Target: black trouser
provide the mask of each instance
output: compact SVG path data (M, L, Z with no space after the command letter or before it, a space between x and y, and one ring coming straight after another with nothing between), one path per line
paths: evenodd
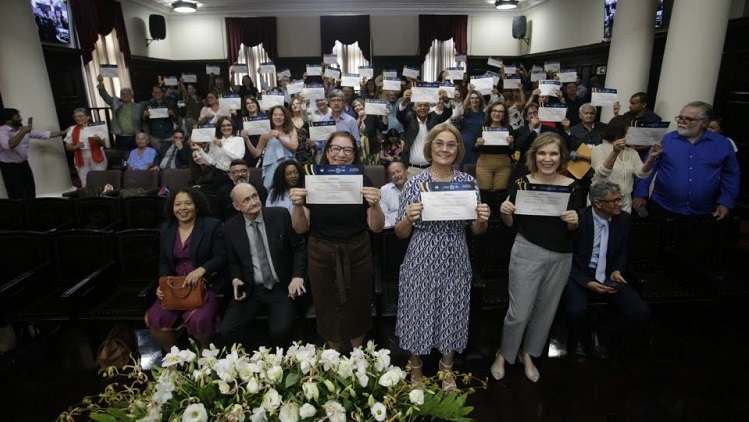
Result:
M116 135L116 139L115 144L116 149L121 150L130 151L138 147L135 142L135 135L128 136L124 135Z
M288 289L281 283L276 283L271 291L260 285L255 285L252 291L245 300L238 302L232 298L227 310L222 319L221 334L228 345L239 342L246 343L250 336L249 327L250 323L264 306L268 307L268 322L269 334L277 347L287 347L290 343L295 316L295 305L288 296Z
M0 167L9 199L32 199L36 197L35 190L35 183L32 171L27 161L19 163L12 163L0 162Z

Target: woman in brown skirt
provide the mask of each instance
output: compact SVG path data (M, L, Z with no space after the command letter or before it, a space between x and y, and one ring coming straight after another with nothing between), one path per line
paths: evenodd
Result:
M290 190L290 199L294 206L292 213L292 225L299 234L309 232L308 251L308 268L317 322L317 330L333 349L340 350L341 343L350 340L352 347L362 346L366 332L371 328L371 312L373 264L368 229L378 233L384 228L384 215L378 203L380 199L380 190L372 186L371 180L364 174L362 193L363 199L361 204L306 204L307 189L295 188ZM339 131L332 134L325 144L321 165L360 165L357 142L348 132Z

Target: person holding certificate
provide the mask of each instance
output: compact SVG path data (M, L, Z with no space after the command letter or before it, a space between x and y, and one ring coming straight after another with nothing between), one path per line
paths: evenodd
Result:
M107 170L107 160L103 150L105 141L98 136L80 137L81 133L90 121L90 116L87 109L83 108L76 108L73 113L73 118L76 124L68 129L67 134L64 139L65 149L74 153L74 164L77 170L81 185L81 187L86 187L86 176L90 170Z
M244 107L241 114L241 121L235 121L236 127L241 127L243 122L249 119L259 117L265 117L266 115L260 111L260 106L255 96L248 96L244 98ZM251 146L254 147L258 144L260 135L248 135L246 130L242 129L240 132L240 136L244 139L245 145L245 154L243 159L248 163L249 167L256 167L259 160L250 153Z
M304 102L303 97L295 96L291 101L289 108L292 122L297 131L298 139L298 148L295 154L295 158L301 163L306 164L313 164L314 152L314 144L308 145L309 135L309 123L305 120L305 116L302 111Z
M224 116L219 118L216 124L214 140L207 153L202 151L202 149L198 150L202 155L205 162L223 171L228 172L232 161L243 158L244 152L243 138L234 135L237 131L231 118Z
M591 164L595 172L592 180L593 184L606 180L619 186L622 202L622 210L631 214L632 204L632 192L634 188L634 177L641 179L647 178L650 174L656 159L662 151L660 144L655 144L645 162L642 162L637 151L627 146L625 137L628 127L628 119L623 116L614 116L602 132L603 143L594 147L591 151Z
M465 147L466 153L463 159L463 164L475 164L479 155L476 153L475 146L477 140L481 135L482 126L486 117L484 110L485 106L484 98L480 92L471 89L464 100L463 107L463 118L460 127L460 131Z
M357 115L357 124L359 124L361 145L361 158L362 164L369 165L377 164L380 148L380 142L382 139L382 132L386 130L387 126L382 120L380 116L371 115L367 115L365 111L365 100L361 98L356 98L353 103L354 110Z
M433 182L445 182L475 184L475 179L466 173L455 170L453 165L460 162L465 151L460 132L450 123L442 123L435 126L428 134L423 153L431 164L431 168L407 180L400 197L399 218L394 228L398 238L404 239L412 235L400 272L398 313L396 332L400 339L400 347L411 352L411 382L418 382L422 377L422 355L429 355L434 347L442 354L438 369L448 372L442 385L447 393L455 389L455 381L451 370L455 352L460 353L467 345L470 294L472 274L465 234L465 226L470 225L473 234L481 234L486 230L490 211L488 205L479 203L479 191L475 188L475 213L472 220L423 221L425 207L422 203L422 184Z
M509 119L506 108L503 102L499 101L490 105L484 123L485 134L501 133L505 134L505 142L492 140L488 142L484 139L483 135L476 140L476 149L479 153L476 169L476 178L480 190L494 191L506 189L512 169L511 155L513 150L513 136L509 134Z
M257 158L263 155L262 170L263 183L267 190L272 187L272 181L275 170L281 162L285 161L293 157L298 147L298 138L297 131L293 124L289 110L282 106L276 105L269 110L269 114L271 118L271 125L273 129L267 133L260 136L257 146L246 145L253 157Z
M217 124L217 119L220 117L229 116L233 115L227 111L229 110L223 110L219 108L219 100L218 102L219 94L215 91L211 91L206 96L206 106L201 109L198 121L198 125L201 126L205 124Z
M501 344L491 368L491 374L498 381L505 377L505 362L514 363L517 357L523 363L526 377L535 383L541 377L531 358L541 356L544 351L546 340L571 269L573 236L578 226L578 213L574 211L584 205L575 180L559 174L569 160L565 141L558 133L548 132L540 135L533 141L527 153L526 164L530 173L511 183L508 199L500 205L501 219L505 225L515 227L517 232L511 254L509 269L509 308L504 320Z
M353 348L363 345L365 335L372 325L371 317L373 264L368 229L376 233L383 230L385 217L379 204L381 193L367 176L363 174L362 202L355 204L306 204L308 189L294 188L290 190L290 198L293 205L292 222L295 231L300 234L309 232L308 249L308 269L317 321L317 331L328 343L330 347L339 351L343 342L349 342ZM355 138L348 132L338 131L332 134L325 143L321 165L359 165L358 145Z

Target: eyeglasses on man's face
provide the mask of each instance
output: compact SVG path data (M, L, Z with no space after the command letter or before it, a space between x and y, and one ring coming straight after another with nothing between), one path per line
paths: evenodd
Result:
M235 175L243 175L248 173L248 169L239 169L235 170L231 170L230 173L230 174Z
M612 204L621 204L623 200L623 197L621 196L618 197L609 199L599 199L596 201Z
M335 155L336 155L342 152L344 156L350 156L355 152L354 148L350 147L343 147L336 145L330 145L329 150Z
M678 122L683 122L689 124L691 124L697 121L705 120L706 118L703 117L699 118L692 118L687 116L677 115L679 116L675 116L675 120L678 124Z

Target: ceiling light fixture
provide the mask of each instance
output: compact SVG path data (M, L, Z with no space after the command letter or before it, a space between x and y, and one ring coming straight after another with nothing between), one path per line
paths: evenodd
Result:
M191 13L196 12L198 7L197 3L188 1L175 1L172 5L174 11L181 13Z
M518 0L496 0L494 4L495 4L495 8L499 10L508 10L516 8L518 5Z

